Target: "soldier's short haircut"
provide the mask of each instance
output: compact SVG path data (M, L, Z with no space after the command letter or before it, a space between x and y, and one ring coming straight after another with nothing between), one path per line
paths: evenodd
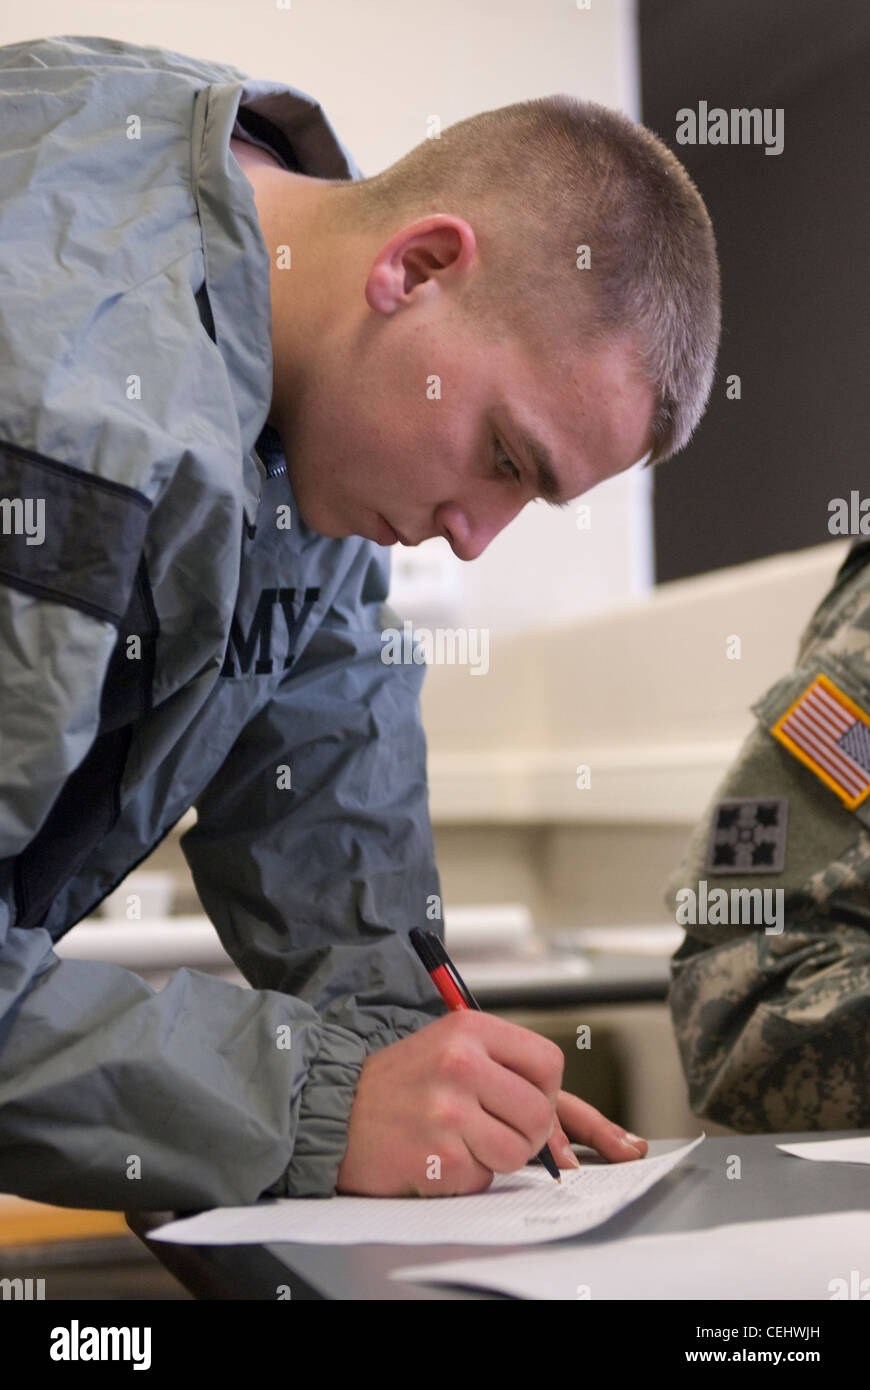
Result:
M705 204L683 165L652 132L612 109L567 95L552 95L480 113L446 128L438 138L427 138L391 166L368 179L344 185L358 226L392 232L405 223L439 211L463 217L475 230L480 261L460 305L482 333L498 340L506 333L547 352L549 361L569 360L572 348L583 351L623 339L633 346L638 371L653 389L655 401L649 464L660 462L685 447L704 411L711 388L720 333L720 278L714 233ZM590 246L591 269L577 269L577 247Z

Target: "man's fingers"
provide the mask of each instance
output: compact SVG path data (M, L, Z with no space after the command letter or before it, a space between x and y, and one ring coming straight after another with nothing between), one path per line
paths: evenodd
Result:
M552 1130L548 1140L548 1146L560 1168L571 1168L579 1166L576 1157L570 1147L570 1141L557 1118L554 1122Z
M558 1118L570 1140L590 1146L611 1162L622 1162L645 1156L648 1148L646 1141L625 1131L621 1126L616 1125L591 1105L565 1091L560 1091L557 1106Z

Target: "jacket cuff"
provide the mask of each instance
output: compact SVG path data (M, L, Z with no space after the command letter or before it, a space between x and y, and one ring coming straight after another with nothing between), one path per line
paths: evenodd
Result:
M307 1080L302 1090L295 1119L295 1143L291 1161L280 1179L262 1193L262 1197L334 1197L338 1174L347 1147L349 1122L362 1067L368 1055L402 1039L433 1020L415 1014L406 1029L383 1028L364 1037L337 1024L322 1022L319 1050L309 1066Z
M362 1067L370 1050L361 1036L337 1025L323 1023L318 1053L309 1066L307 1081L301 1094L295 1125L295 1143L291 1161L283 1176L267 1194L291 1197L325 1197L334 1195L338 1172L347 1147L349 1121Z

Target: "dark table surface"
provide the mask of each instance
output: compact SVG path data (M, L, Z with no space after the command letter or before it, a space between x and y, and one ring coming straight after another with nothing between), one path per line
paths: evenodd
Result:
M870 1208L870 1165L814 1162L781 1153L776 1144L866 1136L870 1130L710 1137L638 1200L576 1241L621 1240L643 1235L695 1230L731 1223ZM175 1218L175 1213L129 1212L127 1224L157 1258L197 1299L278 1300L284 1287L293 1299L382 1300L424 1299L428 1300L489 1299L500 1295L468 1290L430 1287L390 1280L391 1269L476 1256L514 1253L528 1246L417 1245L316 1245L285 1243L260 1246L183 1246L148 1241L149 1232ZM650 1140L650 1157L677 1148L686 1140ZM733 1154L741 1159L741 1181L726 1181L726 1165ZM574 1145L580 1157L599 1159Z

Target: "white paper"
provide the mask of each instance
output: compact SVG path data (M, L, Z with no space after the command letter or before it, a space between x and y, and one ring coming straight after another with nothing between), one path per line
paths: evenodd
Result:
M823 1141L801 1142L794 1144L778 1144L777 1148L787 1153L812 1160L870 1164L870 1137L858 1137L854 1138Z
M546 1250L406 1267L393 1271L390 1278L429 1285L458 1284L536 1300L708 1300L853 1299L870 1297L870 1212L852 1211L751 1223L738 1223L689 1232L552 1247ZM716 1340L708 1345L720 1349L727 1344Z
M296 1242L318 1244L534 1244L590 1230L642 1195L703 1141L704 1135L664 1155L614 1164L594 1159L575 1170L560 1170L562 1182L558 1184L542 1167L528 1167L511 1174L496 1174L490 1187L484 1193L440 1198L390 1198L337 1196L327 1199L281 1199L245 1207L219 1208L168 1224L149 1234L149 1239L194 1245Z

